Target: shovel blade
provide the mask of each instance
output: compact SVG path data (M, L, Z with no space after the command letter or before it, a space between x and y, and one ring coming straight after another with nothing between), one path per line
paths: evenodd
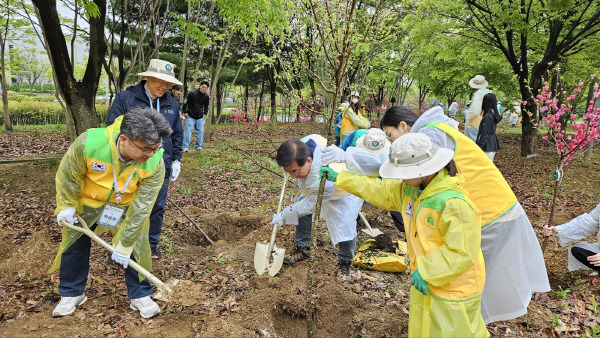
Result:
M171 279L163 286L165 287L160 287L159 286L158 291L151 297L157 300L168 301L170 301L169 297L173 292L173 288L179 283L179 279Z
M255 269L258 275L263 275L266 271L270 276L275 276L281 268L285 254L285 249L274 246L272 252L268 252L269 243L257 242L255 250L254 263Z
M380 230L376 228L364 228L366 229L362 229L362 233L363 232L369 236L371 237L375 237L384 233Z

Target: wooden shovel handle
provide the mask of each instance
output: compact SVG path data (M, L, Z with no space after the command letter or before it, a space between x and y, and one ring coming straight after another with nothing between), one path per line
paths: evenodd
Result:
M112 253L116 250L97 235L91 230L89 228L84 220L78 215L76 215L78 221L81 226L77 226L69 223L64 218L60 220L61 225L73 230L80 232L86 235L95 241L103 247ZM128 264L130 266L160 288L169 293L173 291L169 288L160 280L132 259L130 257Z

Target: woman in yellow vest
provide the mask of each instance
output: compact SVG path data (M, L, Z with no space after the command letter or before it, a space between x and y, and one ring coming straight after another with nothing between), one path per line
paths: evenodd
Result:
M406 106L394 106L387 110L381 122L382 128L392 141L407 133L423 133L430 137L438 146L454 150L454 161L460 174L466 181L461 185L468 193L470 198L480 212L482 229L481 248L485 259L487 279L482 298L482 315L486 323L512 319L526 314L532 292L549 292L550 288L541 248L526 213L500 172L478 146L454 127L457 123L435 107L418 117ZM352 149L352 153L346 152L344 159L349 171L357 174L377 176L376 170L388 157L370 154L359 149ZM323 157L331 151L336 151L335 147L328 147L323 150ZM329 164L326 160L323 165Z
M370 123L368 119L363 116L365 112L364 108L360 109L359 98L359 92L353 91L350 97L350 104L345 104L340 107L342 114L340 130L340 144L348 136L353 132L359 129L367 129L370 127Z
M118 119L110 127L91 129L80 135L69 148L61 162L56 175L57 206L56 211L58 224L63 219L72 224L77 222L76 213L99 235L110 230L114 235L112 242L115 249L111 259L125 268L125 279L132 309L139 311L142 317L149 318L161 312L158 306L150 297L153 289L149 282L128 265L130 256L147 270L151 270L150 248L148 238L150 212L164 179L165 169L162 157L161 140L172 132L168 122L161 114L152 109L135 107ZM51 314L55 317L69 315L87 300L84 291L89 270L90 238L76 231L63 227L61 244L49 273L60 268L59 292L62 299Z
M329 167L322 167L320 172L327 172L328 180L335 182L335 186L362 198L373 205L390 210L401 210L404 219L413 287L411 287L408 337L485 337L490 336L481 315L481 295L485 282L485 266L480 246L481 236L481 226L476 210L467 193L460 185L464 181L457 173L453 159L454 151L436 145L425 134L408 134L399 138L392 144L389 158L380 168L381 179L375 177L359 176L343 170L339 175Z

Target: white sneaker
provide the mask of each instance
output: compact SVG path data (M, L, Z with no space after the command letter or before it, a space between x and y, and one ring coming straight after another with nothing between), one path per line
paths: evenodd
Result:
M73 297L61 297L59 304L55 308L52 313L52 317L60 317L72 314L76 309L77 306L82 304L86 302L88 298L83 293L82 295Z
M202 151L203 150L202 147L196 147L195 150L198 151Z
M155 316L160 313L160 309L158 305L152 300L150 296L146 296L141 298L131 299L130 305L131 309L136 310L140 312L141 317L146 318L150 318Z
M184 147L183 152L188 152L189 150L189 148L185 148Z

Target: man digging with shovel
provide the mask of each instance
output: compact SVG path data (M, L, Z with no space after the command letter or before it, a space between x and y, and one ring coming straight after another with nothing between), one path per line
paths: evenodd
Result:
M142 317L149 318L161 313L158 306L150 297L154 289L148 280L140 275L128 264L130 257L147 270L151 270L150 247L148 237L150 212L163 183L165 172L161 140L172 132L168 122L161 114L150 108L133 108L108 127L91 129L79 136L70 147L61 162L56 175L57 220L60 226L63 219L72 224L77 222L77 214L88 224L94 224L91 228L98 235L110 230L114 235L112 242L115 250L111 258L125 269L125 279L132 309L139 311ZM59 291L61 300L52 313L53 317L65 316L74 312L77 306L87 301L84 291L87 280L91 242L90 238L77 231L63 227L61 244L49 273L60 269Z
M292 177L297 179L296 185L300 188L302 195L295 203L274 216L272 224L276 223L280 226L284 224L296 224L295 241L297 246L284 259L284 264L294 264L309 258L311 236L312 218L316 205L319 187L319 170L321 163L321 151L326 145L326 139L319 135L313 134L300 139L294 138L285 141L278 149L276 159L278 164ZM322 202L322 214L326 221L332 243L339 246L337 275L343 282L350 282L350 269L354 256L354 249L356 242L356 220L363 201L359 198L334 187L329 181L325 187Z

